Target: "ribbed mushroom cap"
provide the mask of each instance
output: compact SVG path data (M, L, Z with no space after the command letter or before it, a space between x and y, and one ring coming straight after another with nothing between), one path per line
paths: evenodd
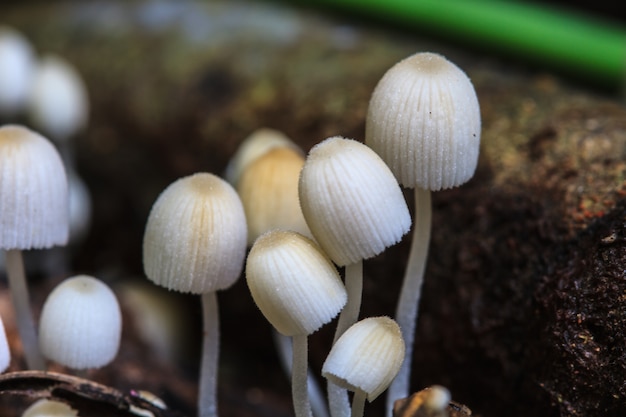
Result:
M330 260L313 241L295 232L279 230L273 230L258 238L248 255L246 267L246 278L249 289L255 302L268 321L281 333L288 336L311 334L331 320L341 311L347 300L347 293L336 269Z
M370 100L366 123L366 144L376 151L390 167L402 185L410 188L417 187L434 191L458 186L469 180L475 173L479 152L481 125L479 103L472 83L463 71L440 55L432 53L418 53L399 62L386 72L376 87Z
M44 399L40 399L28 407L24 412L21 417L78 417L78 412L65 403L59 401Z
M0 316L0 373L1 373L7 370L10 364L11 356L10 350L3 322Z
M16 125L6 125L0 128L0 249L33 249L48 248L55 245L63 245L67 243L69 232L69 209L68 184L63 163L55 147L41 135L24 127Z
M43 355L49 359L73 369L99 368L111 362L118 352L121 337L122 323L121 311L116 296L108 286L96 278L84 275L79 275L63 281L49 294L43 306L40 319L40 347Z
M292 230L310 237L311 233L302 214L299 202L298 191L298 183L300 172L304 163L304 156L290 147L277 147L270 150L250 163L241 175L236 188L243 204L246 215L248 227L248 244L250 245L261 235L269 230L276 229Z
M224 177L231 185L236 186L242 173L250 163L270 150L277 147L288 147L298 152L300 151L296 144L284 134L278 130L267 128L260 128L249 135L239 146L227 166Z
M5 26L0 26L0 70L0 114L11 116L22 110L26 103L30 89L31 81L35 66L35 60L33 51L29 42L20 33L13 29Z
M396 322L388 317L372 317L361 320L350 327L335 343L323 365L322 375L337 385L352 391L360 390L366 393L370 402L380 395L389 385L398 372L404 357L405 346L401 334L400 329Z
M245 214L239 197L234 189L227 182L210 173L197 173L174 181L159 196L153 206L148 219L143 240L143 259L144 271L148 278L156 284L180 292L200 294L228 288L238 279L243 268L246 245L247 228Z
M312 148L302 170L299 182L299 194L301 207L308 225L316 240L335 263L342 266L375 256L388 247L396 243L409 231L411 224L410 215L400 187L392 173L382 159L368 147L359 142L337 136L326 139Z
M86 125L88 116L88 100L86 86L76 69L61 57L53 55L48 55L41 60L35 73L32 88L29 99L29 111L33 124L44 133L49 135L53 140L66 141Z

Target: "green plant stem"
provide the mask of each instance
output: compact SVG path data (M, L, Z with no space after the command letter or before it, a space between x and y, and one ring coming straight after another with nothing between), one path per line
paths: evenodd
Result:
M339 317L333 343L333 345L347 329L358 320L362 298L363 278L363 261L358 262L345 266L345 284L348 297L347 302ZM329 406L331 417L348 417L350 413L350 405L347 390L338 386L328 380L327 392L328 391Z
M308 385L307 381L308 375L308 356L307 335L297 335L293 337L292 381L292 396L294 405L295 417L311 417L312 413L308 393Z
M45 361L39 349L38 337L35 322L30 307L29 295L27 286L22 254L21 250L17 249L5 251L5 258L7 275L12 301L16 316L17 327L21 340L27 367L31 370L45 370Z
M215 292L210 292L202 295L203 321L204 331L199 386L198 407L198 417L217 417L217 379L219 348L219 314L217 297Z
M391 417L394 402L399 399L408 397L410 384L412 357L417 319L422 286L430 241L432 209L431 204L431 191L415 187L414 193L415 203L415 216L410 253L396 310L396 321L400 327L405 344L405 357L399 372L388 389L387 393L386 416Z
M552 8L519 1L487 0L333 0L311 2L304 0L308 4L326 4L355 13L362 13L436 33L450 39L474 43L491 51L495 50L521 60L537 61L598 83L623 86L626 79L626 29L617 23L595 19L561 8Z

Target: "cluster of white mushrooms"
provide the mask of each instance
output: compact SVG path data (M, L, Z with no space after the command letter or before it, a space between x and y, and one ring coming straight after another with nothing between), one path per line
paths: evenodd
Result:
M390 417L395 400L408 396L415 324L430 235L430 191L455 187L469 180L476 169L480 139L480 115L477 97L469 78L456 66L438 54L420 52L394 65L378 83L370 102L364 143L335 135L320 142L307 154L280 132L262 128L243 142L222 177L204 171L175 180L157 197L147 220L143 243L144 273L151 282L171 290L202 296L204 331L199 387L198 416L218 416L216 393L219 346L218 290L227 290L243 273L256 306L275 329L280 352L290 372L296 417L362 417L366 399L372 401L390 386L386 409ZM120 343L121 315L115 295L104 283L92 277L78 276L63 281L45 300L37 333L29 304L21 251L67 244L69 232L68 159L71 152L62 146L86 122L86 115L74 109L85 98L71 92L71 83L57 71L40 69L35 90L24 94L14 83L6 87L7 65L0 66L0 111L11 113L30 100L33 126L59 140L61 152L43 136L23 126L10 124L0 127L0 246L6 253L6 269L27 364L30 369L45 369L44 357L75 369L101 367L114 359ZM413 222L413 240L395 317L360 317L364 262L399 242L410 230ZM321 373L328 381L327 397L321 396L308 367L307 337L337 317L335 335ZM6 60L19 37L4 27L0 31L0 60ZM415 215L413 221L400 185L415 188ZM9 345L0 337L0 367L5 370L10 364ZM29 55L13 55L16 73L24 75ZM67 101L50 103L51 88ZM52 117L51 112L59 106L67 110ZM47 63L58 68L64 66L54 59ZM436 403L444 409L450 396Z

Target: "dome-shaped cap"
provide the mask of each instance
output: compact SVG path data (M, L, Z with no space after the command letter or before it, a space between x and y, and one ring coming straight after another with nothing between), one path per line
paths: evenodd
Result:
M48 248L55 245L63 245L67 243L69 232L69 208L68 183L63 163L54 145L38 133L18 125L6 125L0 128L0 249L33 249Z
M111 362L117 354L120 344L122 325L121 311L116 296L108 286L96 278L84 275L79 275L63 281L49 294L43 306L40 319L40 347L43 355L49 359L73 369L99 368Z
M168 186L159 196L153 206L148 219L143 240L143 259L144 271L148 278L156 284L172 290L200 294L228 288L239 278L243 266L246 249L247 226L244 212L240 199L233 187L219 177L209 173L197 173L177 180Z
M242 173L248 166L252 162L270 150L279 147L288 147L299 153L301 151L294 142L282 132L271 128L259 128L246 137L237 149L237 150L227 165L224 176L225 180L236 187Z
M300 173L304 163L304 156L290 147L283 147L273 148L250 163L242 173L236 188L243 204L246 215L248 227L248 244L250 245L262 234L273 229L291 230L308 236L312 236L300 208L298 193L298 182Z
M380 157L368 147L359 142L337 136L326 139L312 148L306 160L300 176L299 187L300 204L307 223L317 242L336 264L342 266L375 256L388 247L396 243L409 231L411 224L410 214L400 187L392 173Z
M481 130L479 103L472 83L463 71L440 55L432 53L418 53L399 62L386 72L376 87L370 100L366 123L366 144L376 151L390 167L402 185L412 188L417 187L434 191L458 186L469 180L474 174L478 161Z
M76 69L64 59L55 55L47 55L40 61L35 74L29 99L29 111L33 124L45 134L50 135L52 140L66 141L86 125L88 116L88 100L86 86Z
M12 116L22 110L26 103L30 89L32 76L34 72L35 64L34 52L28 40L17 31L9 27L0 25L0 114L8 116Z
M341 311L347 300L347 293L336 269L330 260L313 241L295 232L278 230L273 230L259 237L254 244L248 256L246 266L246 280L254 301L269 322L281 333L288 336L311 334L331 320Z
M390 384L398 372L403 361L405 348L400 329L396 322L388 317L371 317L360 321L352 325L335 343L323 365L322 375L337 385L352 391L360 390L366 393L370 402L380 395Z
M30 405L24 412L21 417L78 417L78 412L65 403L58 401L42 398Z

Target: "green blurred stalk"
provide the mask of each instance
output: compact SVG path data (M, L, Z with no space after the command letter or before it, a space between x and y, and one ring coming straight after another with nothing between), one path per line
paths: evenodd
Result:
M526 58L552 66L601 84L623 86L626 78L626 28L615 23L605 22L562 9L550 8L517 1L497 0L318 0L307 4L324 4L357 13L363 13L445 36L450 39L474 43L484 48L496 48L500 51L520 59Z

